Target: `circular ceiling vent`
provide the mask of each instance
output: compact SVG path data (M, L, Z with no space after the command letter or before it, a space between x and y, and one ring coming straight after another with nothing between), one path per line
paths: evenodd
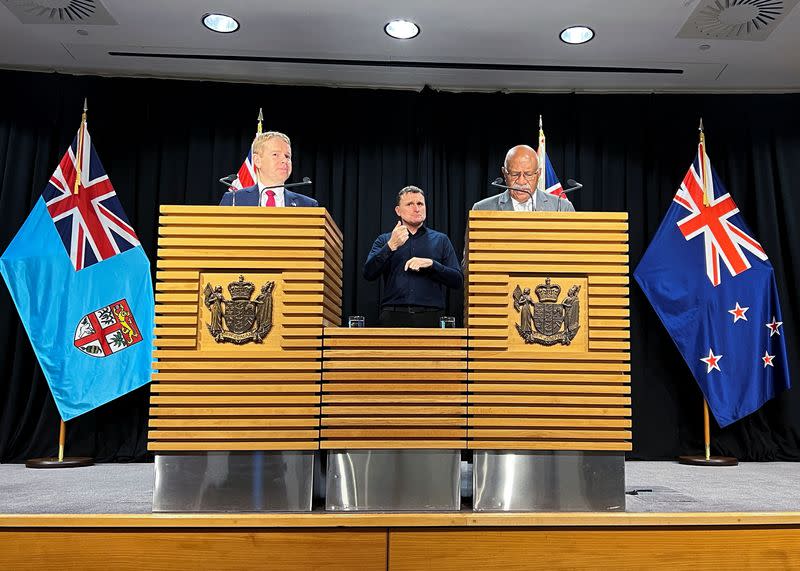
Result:
M730 38L745 37L762 31L778 22L784 11L784 2L780 0L715 0L702 8L696 16L696 23L698 30L709 37L720 38Z

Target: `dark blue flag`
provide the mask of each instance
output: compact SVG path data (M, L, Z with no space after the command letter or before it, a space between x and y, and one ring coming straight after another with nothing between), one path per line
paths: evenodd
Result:
M723 427L755 411L779 392L790 387L785 340L780 307L773 269L761 245L753 238L732 198L726 191L711 166L701 141L697 158L687 173L656 234L635 271L634 276L674 341L700 387L717 422Z

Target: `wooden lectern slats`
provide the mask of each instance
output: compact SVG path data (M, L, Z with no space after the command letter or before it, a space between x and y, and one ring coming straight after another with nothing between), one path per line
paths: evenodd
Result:
M197 372L192 370L181 372L158 372L153 374L153 380L161 382L174 381L204 381L223 382L228 381L232 382L241 381L266 382L319 382L320 375L317 370L299 373L292 371L268 373L260 372L252 372L246 373L238 371L220 370L216 372ZM154 369L158 369L159 363L154 363Z
M434 393L432 394L376 394L372 393L366 394L322 394L322 401L323 405L332 404L383 404L392 403L404 405L407 404L443 404L448 403L456 405L465 403L467 398L465 394Z
M503 352L479 351L470 353L470 360L475 361L495 360L500 361L538 361L547 360L552 361L563 357L566 360L573 361L623 361L629 359L629 355L623 352L609 353L597 356L591 353L575 352L570 352L556 353L552 352L542 353L534 351L511 350Z
M200 429L196 430L149 430L148 437L153 440L196 440L260 440L264 439L271 440L298 439L316 440L319 435L319 430L289 429L238 430Z
M261 216L268 218L294 218L299 217L323 219L327 217L327 211L322 207L296 208L282 208L271 210L258 206L238 206L234 208L211 205L159 205L159 211L160 215L199 215L206 216L210 215L219 216L220 212L224 212L226 218L234 219L238 217Z
M562 244L569 243L591 244L604 243L627 243L627 238L623 233L617 232L580 231L573 232L553 231L526 231L497 229L493 230L470 230L469 235L470 244L468 249L472 250L477 244L487 244L502 247L506 244L517 242L529 245L543 243L546 249L557 248Z
M594 373L582 374L578 377L574 374L553 372L496 372L470 371L469 376L470 383L496 382L543 383L631 383L630 375L622 374Z
M628 298L616 297L610 297L592 296L590 291L589 304L589 308L602 307L616 307L627 308L629 304Z
M405 416L409 415L420 416L436 416L440 415L447 416L466 415L467 405L461 406L421 405L395 405L391 406L381 405L331 405L329 404L322 407L322 414L325 416L336 416L340 415L359 416L373 416L394 415Z
M154 328L154 334L156 337L177 336L189 336L194 337L197 333L196 327L186 327L166 326Z
M223 270L234 272L238 271L242 268L248 268L253 271L262 270L270 270L279 271L290 263L294 269L322 270L324 266L323 261L300 261L282 260L252 259L220 257L212 259L199 260L191 259L157 259L157 268L170 269L192 268L202 264L206 269Z
M156 283L155 288L156 292L190 292L195 294L195 298L197 297L198 287L198 280L196 279L190 282L186 281L160 281Z
M409 361L376 361L371 363L360 360L329 360L327 359L323 361L323 371L338 370L362 370L366 369L381 370L393 369L400 370L407 370L409 367ZM416 364L414 365L421 368L424 366L424 370L459 370L465 368L465 362L458 360L439 360L435 361L425 361L423 365Z
M231 248L235 249L244 248L258 248L273 249L279 251L289 251L298 250L321 251L326 246L323 239L304 238L300 237L294 238L277 237L273 238L257 238L249 236L242 237L207 237L203 239L203 245L208 247ZM158 240L158 248L175 248L196 247L198 243L197 237L177 237L161 236Z
M397 359L406 358L413 359L417 362L421 362L423 369L428 358L439 359L456 359L465 361L467 357L467 350L427 349L393 349L389 350L377 349L366 350L350 349L344 349L326 350L325 355L326 359L334 360L345 359L363 359L365 366L371 366L372 359ZM406 342L408 347L408 339Z
M573 384L566 383L562 384L518 383L494 383L474 382L469 385L471 393L479 394L484 393L520 394L549 394L553 393L574 394L630 394L630 387L625 385L578 384L584 381L580 379ZM471 402L474 395L470 395Z
M473 253L488 252L506 253L511 252L530 252L533 246L541 242L534 236L544 236L544 234L537 234L533 236L525 234L518 234L507 240L501 240L471 241L469 246L470 260L474 260ZM619 253L627 253L629 248L627 243L615 241L594 241L594 235L587 235L585 242L569 241L553 241L547 245L547 253L564 252L577 252L606 253L610 254ZM614 235L618 240L620 235Z
M590 340L589 345L589 350L592 351L619 350L630 350L630 343L626 341L602 341Z
M589 322L590 331L595 328L605 328L626 329L630 329L630 321L626 319L590 319Z
M320 437L327 439L339 438L344 439L379 438L389 438L394 439L407 438L434 439L449 438L466 439L467 435L467 428L385 428L381 427L375 428L364 427L360 428L320 428Z
M156 315L163 314L191 314L197 316L198 312L198 308L197 305L173 304L158 304L155 308Z
M169 292L167 293L156 293L156 303L197 303L198 297L198 293L175 293Z
M319 369L319 363L311 361L306 362L300 361L287 361L282 362L272 361L244 361L236 363L236 369L240 371L250 371L261 370L268 371L278 369L283 369L287 371L299 370L316 371ZM226 366L226 362L218 362L207 360L194 362L190 361L159 361L155 366L159 371L176 370L205 370L221 368Z
M550 417L554 416L595 417L630 417L630 407L592 407L540 406L487 406L470 404L470 414L476 416L483 416L500 417L504 416L523 417Z
M628 220L628 212L605 212L581 211L569 213L561 212L526 212L520 213L509 211L471 210L468 214L469 220L498 219L502 219L507 220L515 224L521 220L537 219L538 220L573 220L578 222L588 220L619 221L624 221Z
M492 294L500 297L505 302L507 302L507 297L511 291L507 283L502 284L490 285L474 285L469 288L469 292L470 296L481 294Z
M228 428L314 428L319 426L319 418L315 417L237 418L225 417L221 418L150 418L149 423L149 428L215 428L219 427Z
M244 405L240 406L213 406L209 407L177 406L165 406L164 405L149 408L149 413L151 417L259 417L278 417L283 418L297 416L318 416L320 412L319 406L293 406L289 405L268 407Z
M395 440L370 439L360 440L323 440L320 444L320 449L364 449L368 450L377 449L461 449L466 448L466 443L464 439L455 440L435 440L407 439Z
M521 274L587 274L591 273L620 274L627 272L627 265L620 265L598 264L591 263L591 259L586 259L581 263L560 263L556 260L552 262L526 263L515 264L515 270ZM483 262L469 262L469 272L495 274L508 271L508 265Z
M325 229L312 227L292 228L274 226L272 227L250 227L246 229L247 236L256 239L284 239L288 240L295 239L325 239ZM193 238L196 242L208 239L214 239L226 236L237 235L242 232L242 228L225 228L178 226L162 227L158 231L159 237L170 237Z
M564 440L568 439L595 440L623 440L631 438L631 432L627 430L587 429L586 430L566 429L529 429L469 428L469 439L518 439L533 439Z
M316 360L321 358L321 350L297 350L291 351L288 355L286 351L266 350L248 353L231 350L227 347L223 346L220 348L189 355L184 351L159 350L154 352L153 356L159 359L185 359L189 357L193 360L227 360L227 365L230 366L230 360L244 361L255 360L286 360L290 358L292 361L301 360Z
M421 343L423 339L437 339L445 337L466 337L467 334L466 329L460 328L440 329L434 328L351 328L340 327L336 328L326 329L325 336L331 338L356 338L371 337L380 338L377 344L384 343L383 338L388 337L411 339L419 340Z
M257 441L237 441L233 440L225 441L153 441L149 443L148 449L155 452L214 451L267 451L271 450L280 451L311 450L319 450L317 439L300 440L280 439L271 441L267 440Z
M303 295L316 294L324 294L324 284L316 282L287 280L284 273L284 283L283 288L284 294L299 294Z
M192 395L168 396L155 394L151 396L151 405L177 405L181 404L190 405L226 405L237 404L248 405L271 404L319 404L319 396L315 395L265 395L261 394L244 396L238 395L206 395L202 396Z
M613 329L594 329L589 332L590 343L594 339L618 339L627 340L630 336L630 332L626 329L619 330Z
M587 396L581 396L554 394L546 395L521 394L469 394L469 405L477 404L486 405L494 404L501 405L529 404L540 405L544 404L561 405L608 405L629 406L631 401L630 397L597 395Z
M472 327L482 327L493 326L507 328L508 326L508 318L504 316L501 318L477 317L469 320Z
M158 348L177 348L181 347L186 348L195 348L197 344L196 338L158 338L154 340L154 346Z
M613 275L591 274L587 277L590 286L603 285L608 285L612 286L625 285L629 285L629 277L626 275Z
M486 307L471 305L468 308L468 313L469 317L502 317L503 319L507 319L506 314L506 306L505 305L484 306Z
M624 222L593 221L577 222L570 220L544 220L531 219L516 221L513 225L514 231L521 233L534 232L558 232L575 234L581 232L586 233L585 238L589 242L595 233L624 232L628 231L628 224ZM481 231L487 231L496 230L509 232L509 222L502 220L475 220L470 222L470 237L472 241L472 230Z
M359 426L416 426L427 427L450 426L465 426L467 423L467 416L446 416L441 415L437 416L338 416L336 417L324 416L320 419L321 426Z
M629 442L599 441L583 441L577 440L573 441L535 440L474 440L467 443L468 449L539 450L589 451L632 451L632 446Z
M537 252L505 252L496 250L492 252L480 252L470 253L469 257L470 271L476 266L481 268L481 262L504 263L507 267L511 264L538 264L545 263L549 264L576 263L609 264L628 264L628 255L594 253L590 257L583 253L567 253L555 251Z
M469 427L487 427L502 428L507 426L533 428L550 428L554 427L571 428L629 428L633 425L630 419L620 418L597 418L561 417L541 417L537 418L527 417L510 417L506 416L497 418L481 416L469 417Z
M589 296L612 296L626 298L629 294L629 288L625 286L590 285L589 288Z
M578 372L626 372L630 371L630 366L628 363L606 362L561 362L554 360L549 361L527 361L516 362L506 361L502 362L482 361L472 361L469 365L471 370L480 370L484 371L488 370L507 371L524 370L545 372L556 370ZM600 358L599 354L596 358Z
M156 274L156 278L158 282L169 280L172 281L184 281L190 283L197 283L199 276L199 271L158 271Z
M630 318L630 310L626 307L589 307L588 314L590 318L616 317L621 318Z
M465 279L471 288L471 284L493 284L500 285L507 287L509 280L508 271L501 273L482 274L469 271Z
M326 382L325 387L325 391L329 393L352 393L356 394L361 393L466 393L467 387L466 383L439 383L435 384L419 383L404 383L388 382L382 383L378 382L366 384L364 383L336 383Z
M175 226L200 227L214 227L216 235L228 235L242 232L242 226L252 226L260 228L270 228L283 227L288 228L313 227L322 228L324 223L321 219L313 217L295 217L275 216L270 213L270 215L237 216L230 216L220 217L216 215L183 215L179 214L169 215L160 215L159 220L160 226L165 227Z
M351 348L354 349L375 347L375 340L371 338L338 338L326 336L324 340L324 349L326 353L331 349ZM408 348L410 339L401 337L391 338L382 338L380 342L380 347L391 347ZM442 338L436 340L436 346L444 348L464 347L465 340L457 338Z
M306 384L262 383L237 384L233 383L219 384L175 383L169 384L161 382L151 385L151 393L162 394L224 394L233 393L254 395L268 393L306 393L319 394L320 390L319 384Z
M409 370L407 369L402 371L325 371L324 376L325 383L333 382L352 381L360 382L367 381L382 381L405 382L409 381L422 382L466 382L467 378L467 370L450 372L444 371L425 371Z
M159 248L157 254L160 259L171 259L200 258L196 263L203 264L205 260L213 260L218 258L239 260L244 259L265 260L269 261L278 260L285 266L292 260L300 259L307 261L322 260L325 252L319 251L295 251L291 249L261 249L255 248L243 249L209 248Z

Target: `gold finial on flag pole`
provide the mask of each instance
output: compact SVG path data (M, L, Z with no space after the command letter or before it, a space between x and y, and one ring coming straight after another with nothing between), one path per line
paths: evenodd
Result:
M701 116L699 127L699 140L701 152L700 155L700 167L703 185L703 203L706 207L710 205L709 194L708 176L711 176L711 173L707 171L708 162L707 157L703 121Z
M263 111L261 107L259 110L257 126L257 135L263 134L262 133L263 113Z
M75 161L76 167L76 176L73 190L73 194L78 194L79 192L81 177L81 169L83 157L84 134L86 126L88 105L87 104L87 98L85 98L84 103L81 124L79 130Z

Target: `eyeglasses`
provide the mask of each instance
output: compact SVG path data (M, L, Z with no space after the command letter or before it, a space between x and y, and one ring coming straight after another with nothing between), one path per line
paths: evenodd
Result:
M524 176L526 180L531 180L538 177L540 173L539 168L535 171L523 172L510 172L506 171L505 173L508 178L513 181L519 180L520 178Z

